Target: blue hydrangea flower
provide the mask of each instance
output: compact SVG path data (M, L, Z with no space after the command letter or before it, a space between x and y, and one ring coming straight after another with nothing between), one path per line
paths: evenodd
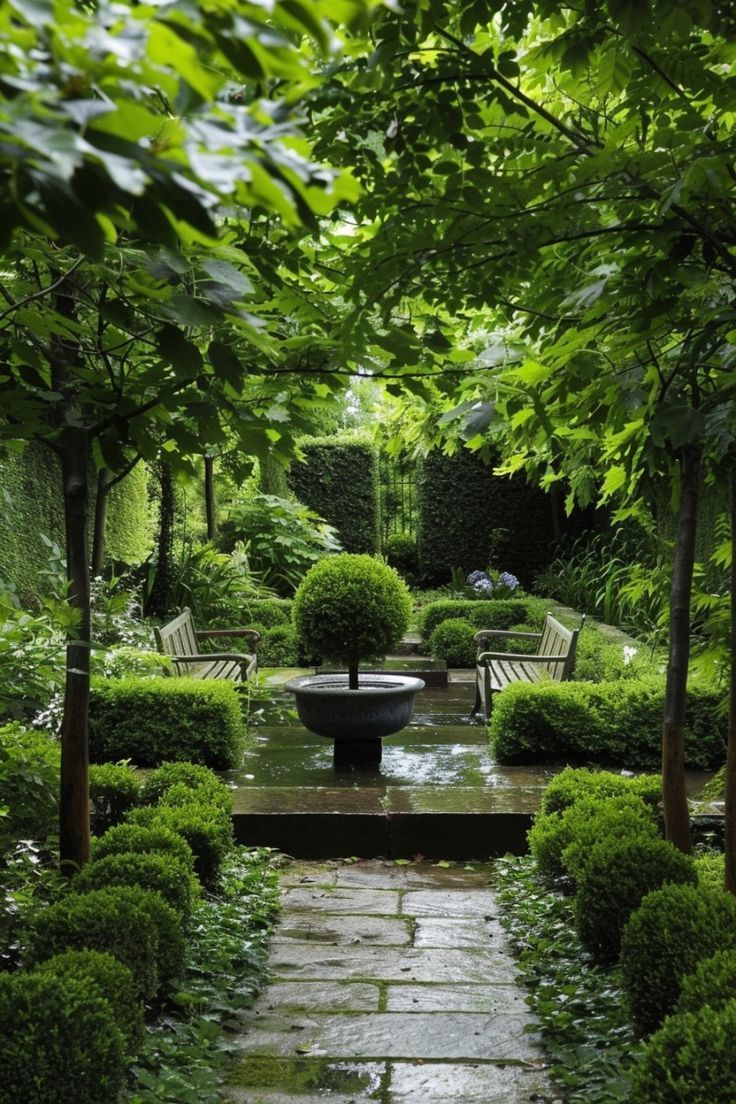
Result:
M475 586L479 582L483 580L490 581L486 573L480 570L475 570L468 575L466 581L468 585Z
M498 585L505 587L513 591L515 589L519 586L519 581L517 577L510 573L504 571L499 574L498 579Z
M490 594L493 589L493 584L490 578L486 577L483 578L476 581L473 585L473 589L477 592Z

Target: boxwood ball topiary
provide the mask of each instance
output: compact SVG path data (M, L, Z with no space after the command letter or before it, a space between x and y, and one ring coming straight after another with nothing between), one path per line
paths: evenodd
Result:
M474 668L478 649L474 638L475 630L472 624L466 619L460 619L448 619L442 622L433 630L429 641L430 652L433 658L445 661L449 667L462 668Z
M699 962L722 949L736 947L736 899L723 891L711 891L687 885L668 885L647 895L638 910L632 914L623 931L621 943L621 965L623 978L635 1027L642 1034L649 1034L672 1012L679 997L684 978L695 970Z
M112 1104L119 1099L125 1083L126 1071L123 1034L116 1025L112 1005L100 995L99 986L87 978L74 976L64 977L53 974L16 972L0 975L0 1104Z
M687 1012L671 1016L647 1043L632 1076L631 1104L733 1104L735 1098L736 1072L736 1000L732 1000L721 1009L706 1007L695 1013Z
M684 978L681 992L676 1008L677 1012L696 1012L706 1006L717 1009L721 1008L731 1001L736 1000L736 949L727 949L718 952L712 956L700 962L694 972Z
M165 902L184 920L191 914L193 901L199 890L199 884L193 874L172 854L129 852L111 855L89 862L75 877L72 884L75 891L81 893L112 886L137 886L160 893Z
M356 664L361 659L383 656L399 643L408 626L412 608L411 599L407 586L394 569L368 555L342 554L324 559L311 568L297 590L294 602L294 621L301 640L308 650L316 652L330 662Z
M142 853L161 853L174 855L186 870L191 872L194 867L194 856L191 848L184 838L173 830L157 826L153 828L126 823L109 829L99 838L92 841L92 859L101 859L107 855L131 852Z

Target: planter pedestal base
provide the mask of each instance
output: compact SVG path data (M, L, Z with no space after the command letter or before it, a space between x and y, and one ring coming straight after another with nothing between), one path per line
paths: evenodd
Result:
M335 739L333 753L333 764L336 770L361 769L370 769L379 766L382 758L382 739L373 739L357 740L353 739L345 740Z

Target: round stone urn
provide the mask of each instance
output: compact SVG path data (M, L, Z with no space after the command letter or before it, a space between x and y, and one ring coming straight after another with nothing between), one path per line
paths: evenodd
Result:
M336 673L298 677L287 682L285 688L295 694L298 715L305 727L315 734L334 740L334 766L372 766L380 763L382 752L381 738L402 730L410 721L413 713L415 694L425 686L422 679L394 674L360 674L358 690L348 689L348 674Z

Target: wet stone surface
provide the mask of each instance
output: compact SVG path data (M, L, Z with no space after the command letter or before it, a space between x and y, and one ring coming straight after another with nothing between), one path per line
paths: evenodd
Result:
M284 905L269 959L270 983L251 1010L243 1013L237 1043L241 1055L226 1098L232 1104L435 1104L448 1101L466 1104L542 1104L556 1100L544 1073L545 1057L515 975L514 966L496 916L498 912L487 869L442 868L423 863L401 866L377 860L348 865L298 863L284 871Z

